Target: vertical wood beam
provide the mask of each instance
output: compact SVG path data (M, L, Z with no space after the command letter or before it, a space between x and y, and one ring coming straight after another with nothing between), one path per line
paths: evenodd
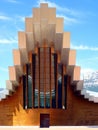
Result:
M67 88L68 76L66 71L66 67L67 66L63 65L63 79L64 91L64 104L62 105L64 105L63 109L66 109L67 103L66 105L67 101Z
M27 100L26 98L27 109L28 107L28 64L26 64L26 94Z
M52 108L52 100L51 87L51 62L52 64L51 59L51 47L49 50L49 62L50 60L49 64L50 62L49 68L50 66L50 108Z
M32 86L33 90L32 88L33 92L33 101L32 105L33 103L33 109L35 105L34 106L35 102L35 63L36 65L35 60L35 55L37 55L33 53L32 56Z
M64 88L64 65L62 65L62 107L64 110L64 99L65 95Z
M69 76L68 75L64 75L64 93L65 91L64 104L66 110L67 108L67 102L68 98L67 100L68 95L67 97L67 91L69 84Z
M22 76L23 86L23 108L25 109L27 105L26 102L26 97L27 99L26 94L26 75L24 75Z
M44 46L44 109L46 106L46 48Z
M56 53L56 108L58 108L58 55Z
M38 61L39 73L39 80L38 93L38 108L40 108L40 48L38 48Z
M58 74L57 76L58 72L58 64L57 66L58 57L56 53L54 53L54 69L55 81L55 88L56 92L55 90L56 102L56 108L58 108L58 79L57 81Z

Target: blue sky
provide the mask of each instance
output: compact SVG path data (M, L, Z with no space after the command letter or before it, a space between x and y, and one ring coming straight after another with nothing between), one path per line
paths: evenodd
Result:
M19 31L24 30L25 26L25 25L24 21L25 17L29 17L32 16L32 8L35 7L39 7L39 3L42 2L48 2L49 6L52 7L56 7L56 10L57 16L63 16L65 21L64 22L64 31L70 31L71 33L71 48L76 49L77 51L77 59L76 64L80 66L81 66L81 74L85 73L88 71L97 71L98 69L98 62L97 64L98 58L98 8L98 0L53 0L47 0L49 1L43 0L0 0L0 87L5 87L5 80L9 79L8 66L12 66L13 64L13 59L12 50L18 48L17 33Z

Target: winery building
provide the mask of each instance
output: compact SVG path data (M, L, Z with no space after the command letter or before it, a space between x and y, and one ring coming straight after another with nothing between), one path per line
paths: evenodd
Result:
M56 17L56 9L48 7L48 4L42 3L39 8L33 8L33 13L32 17L25 18L25 31L21 32L18 32L18 49L13 49L13 59L14 65L9 67L9 80L6 81L6 93L1 96L0 101L0 125L3 126L38 126L43 127L56 126L91 125L98 125L98 106L97 99L93 96L91 96L84 91L83 86L83 80L80 80L80 67L76 65L76 50L70 49L70 32L64 32L64 18Z

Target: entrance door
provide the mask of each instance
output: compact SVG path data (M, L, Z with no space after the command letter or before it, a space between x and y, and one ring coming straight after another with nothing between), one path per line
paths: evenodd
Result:
M50 123L50 115L48 114L40 114L40 125L41 129L43 127L49 127Z

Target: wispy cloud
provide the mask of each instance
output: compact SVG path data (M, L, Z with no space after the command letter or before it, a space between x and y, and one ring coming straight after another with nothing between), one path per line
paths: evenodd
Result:
M40 3L49 3L47 4L51 7L56 7L58 11L70 14L71 15L75 15L75 16L79 14L79 12L72 9L70 9L66 7L62 7L53 2L46 0L39 0L37 1L38 7Z
M25 22L25 16L17 16L14 18L18 21Z
M79 11L76 11L72 9L66 7L62 7L55 3L47 0L38 0L37 3L38 7L40 4L41 3L48 3L48 6L51 7L56 7L58 14L57 12L57 16L64 17L64 20L65 24L77 23L81 23L80 22L79 18L81 14Z
M71 47L72 48L78 50L85 50L94 51L98 51L98 47L93 47L82 45L76 45L72 44Z
M0 67L0 71L8 72L8 69L3 67Z
M13 3L15 4L20 3L18 0L6 0L6 2Z
M69 17L62 14L60 15L60 14L56 16L58 17L63 17L64 19L64 23L67 25L74 23L79 23L79 21L75 18Z
M5 15L0 14L0 20L11 20L11 18Z
M18 42L17 39L11 38L7 39L0 39L0 44L13 44Z

